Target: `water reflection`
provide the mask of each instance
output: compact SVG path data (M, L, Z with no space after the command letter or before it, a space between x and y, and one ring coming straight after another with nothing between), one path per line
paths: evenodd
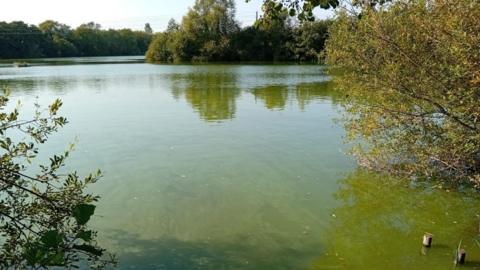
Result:
M334 94L333 87L321 70L314 66L301 66L297 67L281 66L237 66L233 65L217 66L213 65L199 66L165 66L137 65L134 74L131 68L134 64L129 65L121 64L110 65L97 65L41 66L24 69L4 68L0 70L0 87L7 86L20 95L40 96L47 92L60 96L67 96L69 92L92 91L91 93L109 92L113 96L126 89L134 93L145 88L160 92L168 88L173 98L177 100L185 100L199 116L203 120L207 122L221 122L234 119L237 115L239 100L242 96L247 99L254 98L259 105L263 105L268 110L283 110L289 106L298 103L298 107L301 111L305 111L307 105L317 100L331 99ZM244 104L250 104L248 99Z
M335 90L335 85L333 81L324 81L326 82L310 83L304 83L298 84L295 88L295 98L301 111L305 111L307 106L314 101L323 100L329 100L332 104L336 104L343 99L342 94Z
M289 103L296 101L300 110L305 112L307 105L315 101L328 100L335 104L341 99L341 95L335 91L333 82L329 81L322 81L324 82L304 83L297 84L293 87L289 87L285 85L272 85L256 88L251 92L255 96L255 100L261 100L267 109L272 110L284 110Z
M236 76L232 73L209 73L204 72L200 73L176 74L170 76L172 82L172 95L177 99L184 97L186 101L190 104L195 111L199 113L201 119L208 121L219 121L231 119L235 117L236 107L236 100L240 94L240 90L236 85Z
M479 270L480 250L474 240L478 233L478 198L471 197L466 194L451 193L433 188L420 188L406 187L404 182L379 175L368 174L360 171L341 181L341 186L336 196L343 205L332 212L333 218L330 228L327 232L329 246L326 252L314 262L309 269L329 269L333 267L340 269L388 269L392 267L396 269L453 269L453 252L463 238L463 247L468 250L469 262L466 266ZM424 251L426 255L421 253L421 239L425 231L434 234L433 248Z
M107 86L112 83L113 79L110 80L102 77L93 78L73 77L75 76L67 77L57 77L51 76L51 77L10 79L6 80L0 80L0 89L4 88L8 88L12 90L15 95L40 95L49 92L59 97L63 96L69 92L77 91L83 89L88 89L97 92L105 91ZM128 77L122 80L128 81ZM118 83L118 79L114 81Z
M254 89L253 92L256 101L258 99L264 102L266 108L272 110L276 109L283 110L285 107L289 98L289 92L287 86L277 85L271 85L273 86L268 86Z
M235 73L221 73L219 74L202 73L198 74L176 74L169 77L172 81L171 94L176 100L185 99L203 120L219 122L232 119L236 117L237 103L237 99L241 97L241 90L248 90L240 87L237 82L239 79ZM300 110L305 112L307 105L315 101L332 100L334 104L340 99L340 95L335 93L333 83L326 81L321 82L305 83L292 86L284 85L266 85L259 87L255 87L247 92L252 94L257 104L259 100L267 110L283 110L290 104L297 102Z

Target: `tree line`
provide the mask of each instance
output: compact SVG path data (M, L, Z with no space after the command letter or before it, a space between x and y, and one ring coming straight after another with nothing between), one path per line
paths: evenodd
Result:
M273 1L267 2L262 7L263 13L252 26L242 27L235 17L236 9L234 0L196 0L194 6L190 8L179 24L173 18L168 24L167 29L154 35L150 25L146 24L144 31L134 31L130 29L102 29L99 24L92 22L81 25L74 29L65 24L50 20L41 23L37 26L27 24L21 21L8 22L0 22L0 58L8 59L16 58L95 56L134 55L146 55L146 59L151 62L195 62L218 61L277 61L322 62L325 42L328 37L328 28L333 22L329 20L312 21L291 19L292 11Z
M128 29L115 30L113 29L103 30L99 24L92 22L81 25L74 30L69 26L52 20L48 20L38 25L30 25L20 21L8 22L0 22L0 58L8 59L15 58L61 57L86 56L140 55L144 54L147 49L152 37L152 31L150 25L146 24L145 31L135 31Z
M302 61L317 62L321 61L325 42L328 37L328 30L331 20L309 21L302 21L298 23L291 19L289 10L273 2L269 2L262 6L263 14L252 26L242 28L235 18L235 2L231 0L196 0L194 6L190 8L179 24L173 18L169 23L166 31L157 33L153 39L146 54L147 60L153 62L188 62L225 61Z

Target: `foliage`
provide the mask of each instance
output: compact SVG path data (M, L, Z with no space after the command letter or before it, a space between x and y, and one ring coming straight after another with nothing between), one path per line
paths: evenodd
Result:
M344 74L338 78L339 89L349 96L349 102L345 105L348 112L346 116L349 138L353 140L360 139L369 147L359 146L354 150L361 164L370 168L399 174L461 181L468 179L480 185L480 51L477 46L480 42L480 3L474 0L456 1L441 0L421 1L406 1L400 0L383 6L363 7L361 16L352 12L342 11L331 30L331 36L327 44L328 63L341 69Z
M140 55L145 52L151 39L151 35L145 32L137 31L133 31L129 29L113 30L114 29L104 30L101 29L100 25L91 22L91 23L80 25L73 33L72 41L78 49L81 56L97 56L120 55Z
M315 17L313 13L313 10L318 7L325 9L336 8L340 4L339 0L264 0L263 6L270 6L274 8L273 10L281 14L285 9L291 17L297 15L298 19L302 21L314 21ZM245 0L248 2L251 0Z
M43 33L46 36L47 40L52 40L47 45L44 50L46 55L53 56L73 56L78 54L76 46L71 42L72 36L72 32L71 28L67 25L56 22L57 21L48 20L43 22L39 26L39 28Z
M95 240L96 233L88 228L87 224L95 211L94 204L98 197L84 192L85 188L99 179L100 171L81 179L76 172L65 174L61 171L71 149L60 155L54 155L48 164L41 165L37 174L32 176L34 169L29 166L37 156L39 145L45 143L50 135L66 124L67 120L57 114L62 104L60 100L56 100L45 110L40 110L38 105L33 119L25 121L20 119L19 104L8 113L8 92L0 96L0 145L1 151L0 162L0 243L3 247L0 251L0 269L43 269L60 266L68 269L88 265L92 268L102 268L114 262L112 257L106 258L103 250L97 244Z
M229 54L230 35L238 30L238 25L235 19L235 5L233 0L197 0L194 5L183 18L181 25L177 25L173 20L170 21L166 32L157 35L150 45L146 55L148 60L155 62L162 61L190 61L219 60L227 58Z
M14 58L23 56L24 57L37 57L46 55L44 48L47 43L46 35L45 37L39 28L33 25L28 25L19 21L8 23L0 21L0 58Z
M150 24L148 23L146 23L144 29L145 33L149 34L153 34L153 30Z
M272 5L278 13L281 13L283 9L287 9L290 16L296 16L301 21L315 21L315 16L312 11L316 8L329 9L338 9L348 7L353 7L359 10L366 8L376 8L385 5L394 0L348 0L350 1L342 0L275 0L264 0L264 5ZM251 0L245 0L248 2Z
M152 61L161 62L174 62L174 53L173 49L174 47L174 43L173 34L167 32L165 33L159 33L155 35L146 53L146 58Z
M294 39L292 51L296 61L323 62L323 53L325 48L325 44L329 36L329 28L333 21L331 20L321 20L319 21L310 22L306 21L301 23L303 24L299 27L294 29L294 33L293 35Z
M278 6L269 1L263 7L263 14L252 26L241 28L235 20L235 6L233 1L219 0L197 0L194 6L183 18L181 25L171 20L165 32L157 34L150 45L146 55L147 60L154 62L209 61L309 61L316 62L320 60L319 56L324 47L325 40L328 35L328 21L310 22L305 22L295 26L289 18L287 9L276 10Z
M23 58L46 57L96 56L121 55L143 55L147 49L152 37L151 31L153 31L147 23L144 31L133 31L129 29L113 30L114 29L102 30L100 25L93 22L83 24L74 30L67 25L52 20L48 20L41 23L38 27L33 25L28 25L22 22L0 22L0 58Z

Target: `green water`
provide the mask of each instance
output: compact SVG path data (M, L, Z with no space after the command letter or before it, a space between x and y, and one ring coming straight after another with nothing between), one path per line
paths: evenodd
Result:
M99 232L99 240L106 249L117 254L120 269L418 269L453 269L453 252L461 239L467 252L467 269L480 269L480 250L474 241L478 231L478 200L471 195L420 186L358 171L353 160L344 153L349 149L343 143L344 129L334 121L341 112L341 96L335 93L322 67L290 65L156 65L138 63L132 58L93 58L89 59L36 60L34 67L13 68L6 65L0 69L0 84L11 86L14 99L22 99L25 116L31 111L35 101L45 104L59 96L65 104L62 111L71 123L41 148L42 158L63 150L68 143L77 140L76 149L66 168L84 173L101 168L105 177L91 189L102 197L92 224ZM421 239L425 231L434 234L434 247L421 253Z

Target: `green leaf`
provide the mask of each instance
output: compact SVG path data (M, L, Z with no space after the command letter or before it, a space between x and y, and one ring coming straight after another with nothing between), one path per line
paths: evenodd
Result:
M48 263L47 264L51 266L63 266L65 263L65 254L62 252L58 252L60 253L55 253L50 255L48 259Z
M81 231L77 233L76 237L85 241L88 242L92 240L92 231Z
M80 204L76 206L75 206L72 212L73 215L79 225L85 225L90 219L90 218L94 213L96 207L95 205L85 204Z
M289 15L293 17L294 16L296 15L296 10L293 8L292 7L289 11Z
M32 266L36 265L37 264L42 261L43 258L45 257L46 251L42 245L37 242L32 244L28 244L24 252L24 257L27 261L27 265Z
M57 112L62 105L63 104L61 100L59 99L57 99L49 106L50 112L52 115L56 115Z
M281 11L283 7L284 6L280 3L277 3L276 7L275 5L275 10L277 11Z
M84 251L90 254L97 256L102 256L103 254L103 250L100 249L90 245L82 244L84 245L74 245L73 247L74 249Z
M57 248L63 241L63 236L56 230L53 230L45 232L41 238L41 242L48 248Z

